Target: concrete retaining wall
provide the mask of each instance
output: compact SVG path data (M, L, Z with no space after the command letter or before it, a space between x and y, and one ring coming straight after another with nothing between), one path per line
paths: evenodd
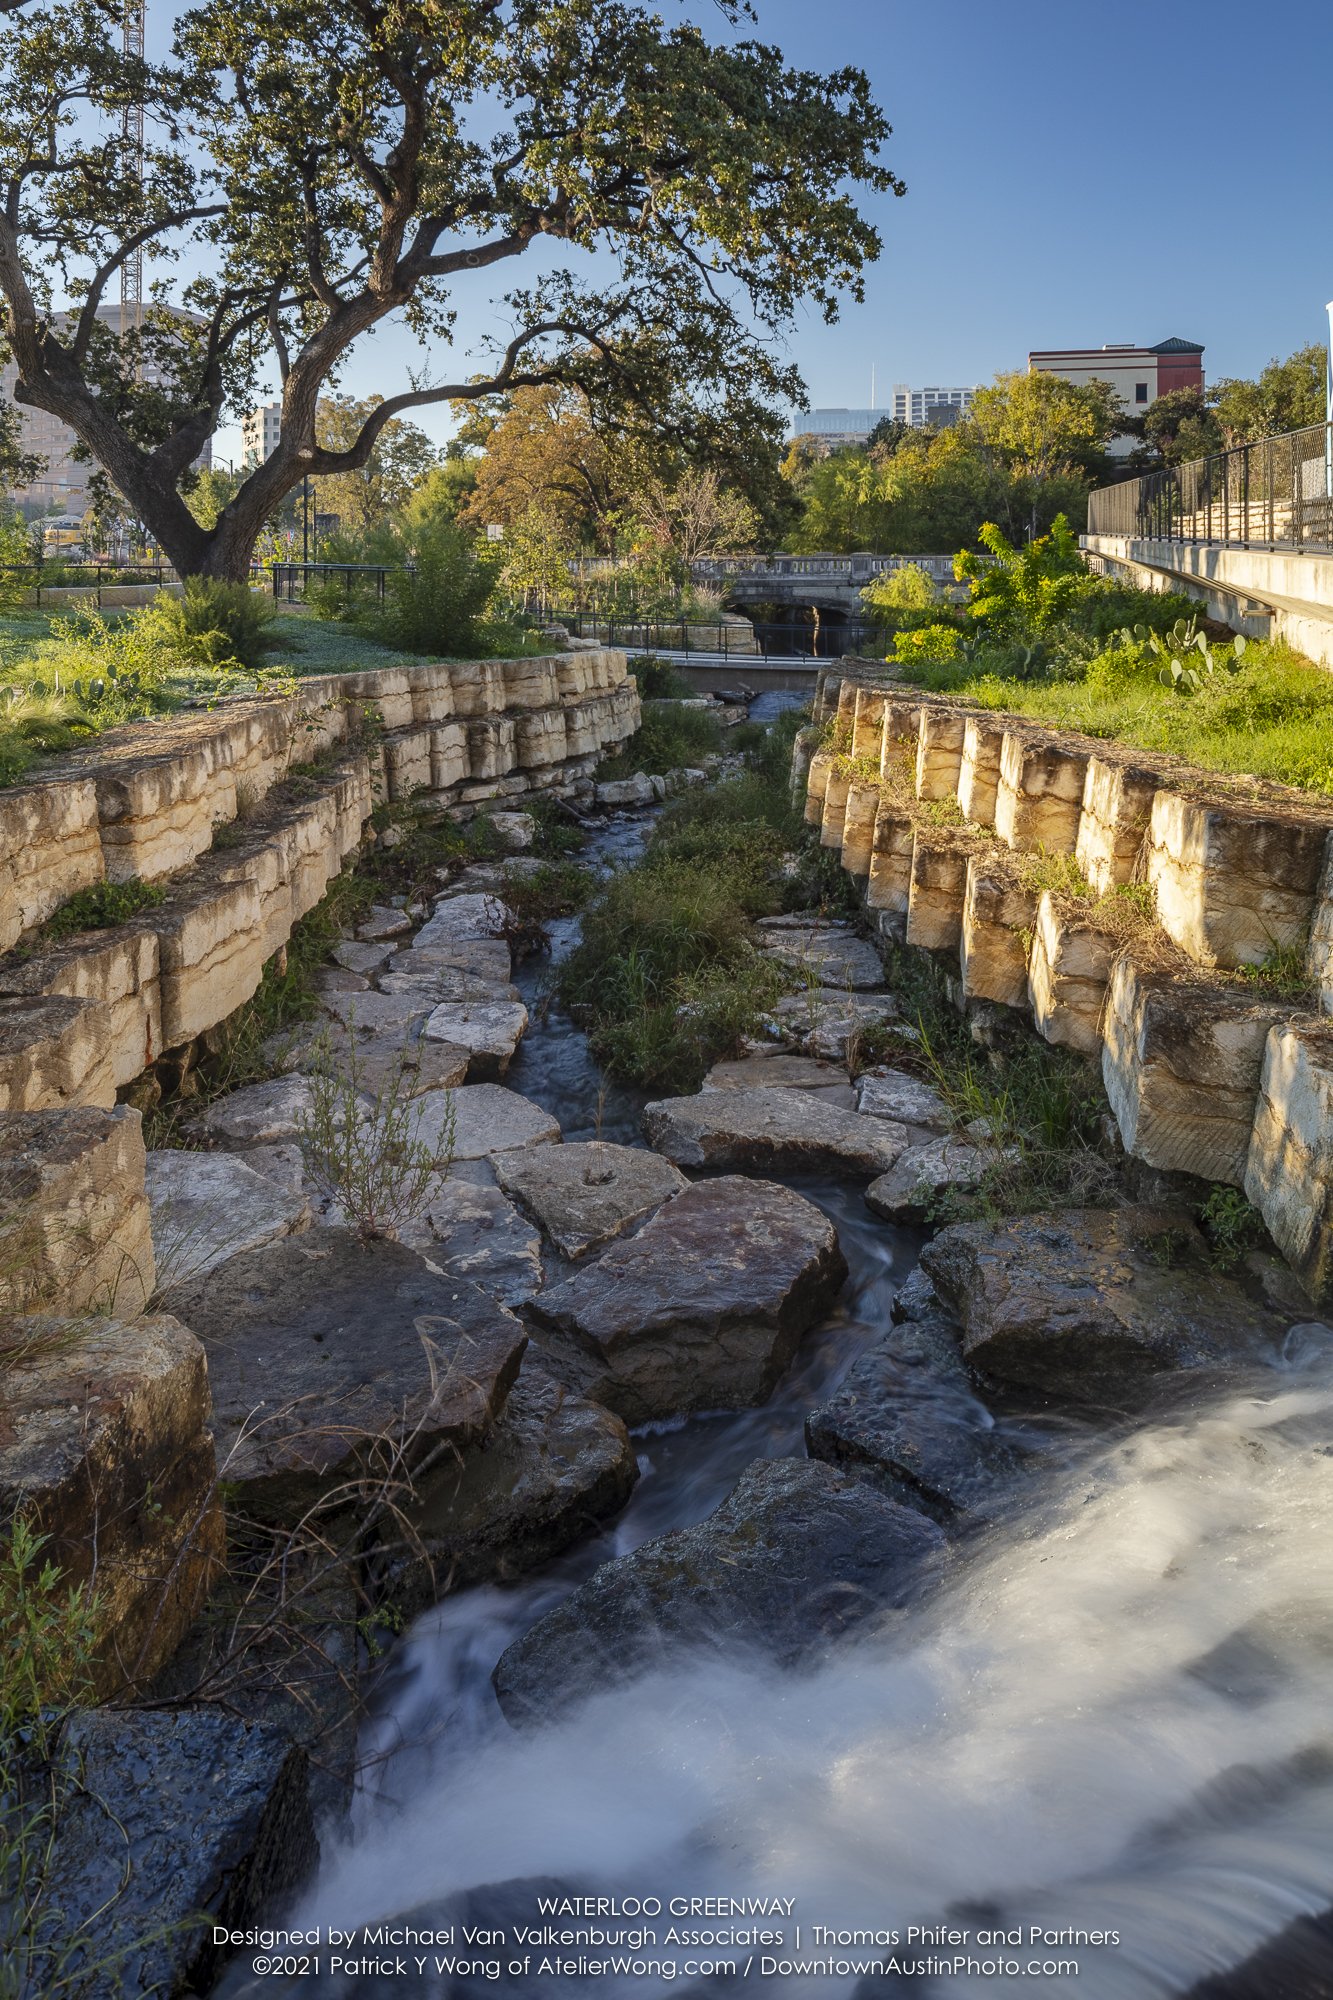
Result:
M1209 615L1252 637L1280 637L1322 665L1333 668L1333 557L1296 551L1150 538L1089 535L1080 539L1093 568L1149 589L1182 592L1207 605Z
M815 720L834 729L807 757L805 816L854 877L881 935L934 950L956 971L962 997L1023 1008L1046 1039L1097 1057L1126 1150L1152 1166L1243 1186L1316 1302L1333 1301L1333 1022L1333 817L1333 802L1282 787L1233 781L941 697L914 693L863 670L821 675ZM1241 970L1300 950L1323 1013L1283 998L1272 980L1236 977ZM1094 893L1038 886L1045 860L1066 855ZM1097 899L1133 883L1146 887L1151 912ZM942 828L938 802L955 800L966 823Z

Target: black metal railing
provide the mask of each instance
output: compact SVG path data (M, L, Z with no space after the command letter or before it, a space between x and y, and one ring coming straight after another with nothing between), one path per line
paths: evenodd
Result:
M1088 534L1096 535L1333 552L1333 425L1321 425L1263 440L1094 491L1089 497Z
M104 591L136 586L160 586L177 580L174 568L166 563L119 561L109 559L67 560L56 555L33 563L0 565L0 573L20 579L25 587L34 590L36 605L51 604L53 592L66 593L72 591L83 593L83 600L102 605ZM69 602L63 595L54 599L57 604Z
M252 573L258 581L262 577L269 580L275 602L304 603L312 586L327 591L334 597L343 596L349 602L373 602L381 606L385 601L388 577L394 574L413 574L415 565L386 566L363 563L292 562L257 565Z

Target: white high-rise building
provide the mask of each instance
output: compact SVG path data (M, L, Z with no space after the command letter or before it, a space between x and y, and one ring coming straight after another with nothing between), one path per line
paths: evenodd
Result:
M242 422L243 463L246 469L253 469L270 458L280 442L282 426L282 403L275 401L245 413Z
M974 394L973 387L952 387L930 386L916 388L906 384L895 384L889 414L913 427L935 426L940 427L953 423L970 413Z

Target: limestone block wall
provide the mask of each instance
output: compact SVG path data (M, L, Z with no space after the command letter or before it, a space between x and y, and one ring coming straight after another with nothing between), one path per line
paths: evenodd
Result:
M1025 1009L1044 1038L1100 1059L1107 1094L1127 1151L1151 1165L1243 1186L1316 1302L1333 1302L1333 1020L1333 803L1288 788L1225 778L937 696L911 692L863 669L821 675L814 720L833 725L822 743L801 745L806 820L857 881L880 934L934 951L955 969L961 996ZM1275 980L1236 977L1277 954L1300 957L1320 1007L1285 997ZM1096 894L1035 887L1046 860L1066 855ZM1113 900L1099 909L1097 898L1137 883L1157 923Z
M309 680L289 695L227 702L212 710L117 728L86 752L44 767L39 778L0 795L0 1114L114 1104L116 1092L161 1055L216 1025L255 992L265 963L327 891L377 803L423 795L450 805L586 785L596 763L633 733L639 720L638 693L622 652L589 646L542 658L419 665ZM160 884L164 900L122 924L57 943L43 939L40 926L70 897L100 880Z

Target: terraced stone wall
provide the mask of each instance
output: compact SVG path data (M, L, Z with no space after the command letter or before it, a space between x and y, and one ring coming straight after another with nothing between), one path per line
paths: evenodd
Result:
M618 650L577 645L566 653L525 659L418 665L308 680L288 695L225 701L214 708L112 730L83 754L44 765L37 780L0 793L0 1111L23 1112L106 1105L151 1062L223 1021L256 990L264 963L285 944L294 924L321 900L377 803L424 795L448 804L467 804L545 790L568 794L589 786L594 765L639 725L638 691ZM43 942L40 926L80 890L134 879L163 886L164 901L122 924L57 943Z
M919 692L864 672L822 676L813 727L798 743L796 773L806 793L806 818L854 877L881 934L941 954L963 1000L1026 1009L1045 1039L1097 1057L1126 1150L1150 1165L1243 1187L1312 1298L1333 1301L1333 805L1288 788L1220 777L1180 763ZM1036 870L1022 856L1069 857L1099 897L1139 884L1133 904L1032 886ZM1244 967L1297 968L1303 963L1314 999L1292 1002L1273 977L1247 977Z

